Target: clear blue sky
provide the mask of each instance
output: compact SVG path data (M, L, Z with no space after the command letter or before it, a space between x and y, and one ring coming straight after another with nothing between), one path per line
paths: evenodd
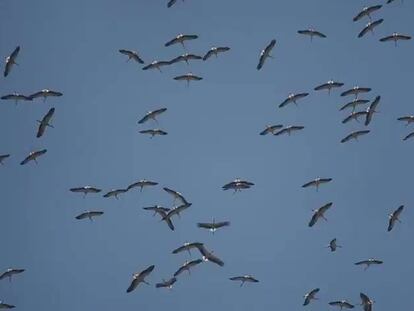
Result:
M377 38L395 31L414 35L414 4L409 1L388 5L374 15L385 20L373 36L357 39L357 34L368 20L352 23L352 18L363 6L386 1L337 1L324 0L254 1L186 0L167 10L166 0L144 1L100 1L0 0L0 56L5 57L18 45L22 46L18 62L9 77L0 81L0 95L15 91L28 94L47 88L64 92L64 97L15 105L9 101L0 104L0 153L11 153L11 158L0 168L1 214L0 240L2 247L0 268L21 267L28 270L10 283L6 280L0 282L0 298L22 310L161 310L168 307L174 310L265 310L302 310L302 294L315 287L320 287L320 300L305 308L309 310L327 309L329 301L344 298L359 304L359 292L363 291L376 300L375 310L411 309L414 253L411 246L414 229L412 205L412 166L413 142L400 140L411 130L395 120L401 115L414 114L412 91L414 42L401 42L397 49L390 43L380 43ZM330 79L342 81L347 89L355 85L372 87L368 99L381 95L382 101L370 127L371 133L358 143L339 144L340 138L364 126L356 123L341 125L346 114L337 111L346 101L336 90L331 94L314 92L312 88ZM153 284L170 276L188 258L187 254L172 255L171 251L186 241L200 241L226 262L224 268L208 263L194 269L192 276L182 275L171 292L142 285L130 295L125 293L133 273L153 264L157 267L148 280ZM155 59L170 59L184 52L180 45L164 48L164 43L180 33L199 34L199 39L188 43L188 51L203 55L213 45L228 45L231 51L207 62L179 63L160 72L144 71L118 53L119 48L136 49L147 63ZM175 232L142 210L143 206L158 204L171 206L171 198L161 190L164 185L182 192L193 205L176 223ZM125 187L132 182L144 178L159 181L159 187L128 193L118 200L92 195L86 198L69 192L68 188L90 184L106 190ZM138 126L137 121L149 110L166 106L169 110L159 118L159 126L170 134L152 139L137 132L148 126ZM274 123L305 125L305 130L290 137L258 136L265 125ZM223 184L238 177L253 181L257 186L236 195L220 190ZM232 226L212 235L195 227L198 221L208 221L212 218L232 221ZM312 209L330 201L335 205L326 215L329 220L308 229ZM36 139L37 122L51 107L55 107L54 129L48 129L44 137ZM274 37L278 41L273 56L259 72L255 69L261 49ZM386 232L388 214L401 204L407 205L401 221L390 234ZM290 92L311 92L297 107L276 108ZM331 177L335 180L318 192L300 187L303 183L318 176ZM93 223L77 221L73 218L86 209L103 210L106 214ZM19 162L33 149L49 149L36 165L19 166ZM383 259L385 265L364 272L352 263L371 257ZM329 38L313 41L298 35L296 30L313 27L325 33ZM241 288L227 277L250 273L261 281ZM171 78L190 71L203 77L203 81L187 86ZM335 236L343 248L332 254L324 246Z

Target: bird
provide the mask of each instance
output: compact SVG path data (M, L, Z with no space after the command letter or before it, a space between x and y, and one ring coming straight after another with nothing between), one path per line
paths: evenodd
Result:
M332 89L335 88L340 88L345 84L341 82L332 81L334 80L330 80L314 88L315 91L326 90L328 90L328 94L330 94Z
M82 213L75 217L77 220L90 219L88 220L93 221L93 217L101 216L105 213L101 211L87 211L83 213Z
M364 311L372 311L372 306L374 303L374 301L370 299L367 295L361 292L360 295L361 300L361 304L359 304L363 306Z
M11 156L9 155L11 154L1 154L0 157L0 165L4 165L3 161Z
M176 283L177 279L174 277L173 277L168 280L164 280L164 278L162 282L156 284L156 288L165 288L172 289L173 285Z
M298 32L298 34L306 35L310 36L310 39L312 42L313 38L314 37L324 38L328 37L324 34L314 29L310 28L309 29L296 31Z
M347 301L345 300L339 300L341 301L337 301L329 302L329 305L333 306L337 306L341 308L339 309L342 310L344 308L350 309L354 308L354 305L353 305Z
M12 309L16 307L13 305L8 304L3 302L3 301L0 300L0 309Z
M100 193L101 191L101 189L91 186L87 185L89 186L77 187L76 187L69 189L69 190L74 193L82 193L84 194L84 198L87 194L94 193L92 194Z
M383 261L377 259L371 258L369 258L369 259L361 261L355 263L355 265L365 265L364 271L365 270L367 270L370 266L374 264L377 265L383 264Z
M403 141L405 141L413 137L414 137L414 132L412 132L410 133L403 138Z
M302 188L306 188L312 186L313 186L317 189L315 190L318 191L321 184L325 184L331 182L332 180L332 178L321 178L319 177L306 183L302 185Z
M361 131L356 131L352 132L341 140L341 143L344 143L351 140L352 139L354 139L358 141L358 137L364 135L368 134L371 131L369 130L359 130Z
M407 115L409 116L404 116L400 117L396 120L401 121L407 122L406 125L407 126L414 122L414 115Z
M26 96L18 93L11 93L13 94L8 94L1 97L2 100L14 100L16 105L19 103L17 102L21 100L26 101L32 101L32 98L30 96Z
M354 23L355 22L361 19L365 16L368 16L370 20L371 19L371 15L370 14L382 8L382 5L375 5L368 7L364 7L353 19Z
M303 305L304 306L308 305L312 300L317 300L319 299L315 297L316 295L320 290L319 288L316 288L305 294L303 298L305 298Z
M362 38L366 33L371 32L373 35L374 33L374 28L375 28L381 24L382 24L384 20L382 19L378 19L378 20L371 22L367 23L366 25L361 31L358 35L358 38Z
M161 108L152 111L148 111L145 115L145 116L141 118L138 122L138 124L143 124L149 120L154 120L157 124L158 122L156 118L160 115L166 111L167 111L167 108Z
M172 64L168 61L159 61L155 60L148 65L143 67L142 70L156 69L160 72L162 72L161 67L170 65Z
M123 49L120 49L119 51L120 53L125 55L128 56L127 62L131 60L131 59L141 64L144 64L144 61L140 58L139 54L135 51Z
M20 163L20 165L24 165L31 161L34 161L37 165L37 158L43 155L47 152L47 149L41 149L43 150L34 151L30 152L28 156Z
M395 222L400 222L399 217L402 212L404 208L404 205L400 205L395 211L390 214L389 215L389 222L387 231L390 232L393 228L395 224Z
M311 227L315 225L319 218L323 218L326 222L327 220L324 215L324 214L333 204L334 203L330 202L315 210L314 211L313 209L314 213L308 225Z
M368 126L372 120L373 114L379 112L375 110L379 103L381 99L381 96L377 96L370 105L367 109L366 111L366 115L365 126Z
M205 61L211 57L213 54L217 58L219 53L223 53L229 51L230 49L230 47L213 47L202 57L203 61Z
M146 277L150 275L150 273L154 270L155 266L153 265L150 266L144 270L138 273L134 273L133 275L133 279L129 287L128 287L126 292L129 293L136 289L139 284L142 283L149 285L149 284L145 279Z
M350 102L349 102L340 108L340 111L342 111L348 108L352 107L352 111L355 111L357 105L363 105L369 102L369 100L363 99L359 99L357 98Z
M232 281L239 281L241 282L240 287L241 287L247 282L253 283L257 283L260 281L250 275L244 275L242 276L237 276L228 278Z
M159 184L156 182L144 179L142 180L140 180L137 182L130 184L127 188L128 191L134 188L138 187L140 188L140 192L142 192L143 188L146 187L151 186L155 186Z
M148 211L152 211L154 212L153 216L155 216L157 213L161 215L161 217L165 217L163 216L170 211L170 208L166 208L158 205L153 205L155 206L143 207L143 209ZM160 214L163 213L162 215Z
M235 193L236 192L240 191L243 189L248 189L252 186L254 186L254 183L244 180L238 178L222 186L222 189L225 190L233 189Z
M43 97L44 102L47 98L48 97L58 97L63 96L63 93L60 92L47 89L44 89L40 91L33 94L29 96L32 99Z
M215 221L214 217L211 223L197 223L197 226L200 228L207 229L213 233L213 234L219 229L228 226L230 226L230 222L229 221L215 222Z
M20 50L20 46L17 46L9 56L7 57L6 58L5 62L4 77L7 77L9 74L13 66L14 65L18 65L18 63L16 63L16 59L18 55Z
M337 244L337 239L335 238L333 239L332 239L327 247L330 248L331 252L335 252L337 248L339 248L343 247Z
M296 93L298 94L290 93L287 98L279 105L279 108L281 108L285 106L290 103L295 103L293 104L297 105L297 101L303 98L308 96L310 94L308 93Z
M347 123L352 120L357 120L355 121L359 122L359 117L368 115L367 114L367 111L363 110L365 111L360 111L354 112L356 111L351 112L351 114L346 117L342 122L343 124Z
M51 120L54 114L55 110L55 108L50 108L50 109L47 113L42 119L43 120L38 120L36 121L40 124L39 125L36 137L39 138L43 135L47 127L55 128L50 124L50 120Z
M198 250L203 246L203 243L198 242L194 242L188 243L190 242L185 242L185 243L172 251L172 254L178 254L178 253L186 251L191 255L191 249L195 249L194 248Z
M147 130L142 130L138 132L142 134L147 134L151 135L150 138L154 138L153 137L158 135L159 136L164 136L169 134L165 131L160 129L149 129Z
M365 87L354 86L354 87L350 89L345 91L342 93L341 94L342 97L350 95L355 95L355 98L358 98L358 95L361 93L366 93L371 91L371 88Z
M201 259L197 259L195 260L183 262L185 263L174 273L174 277L176 277L185 271L187 271L189 275L191 273L190 269L203 262L203 260Z
M191 73L188 73L186 74L174 77L173 79L177 81L186 81L188 86L190 85L190 81L198 81L203 80L203 78L198 76Z
M172 64L184 61L188 66L190 60L201 60L203 59L201 56L193 54L187 53L182 55L181 55L171 60L170 63Z
M174 197L174 201L173 203L174 205L177 199L183 204L188 204L188 202L182 194L183 193L181 193L170 188L164 187L163 190Z
M206 262L211 262L216 264L222 267L223 265L224 267L224 262L219 258L213 254L213 252L208 251L204 245L202 245L197 247L200 252L202 255L202 260Z
M110 191L103 195L104 198L115 197L117 199L118 199L118 195L125 193L129 190L127 189L114 189Z
M297 131L305 129L304 128L304 126L300 126L290 125L292 126L288 126L275 133L274 135L278 136L286 133L290 136L293 131Z
M21 273L25 272L25 269L12 268L8 268L7 270L0 274L0 280L7 278L8 278L10 282L12 281L12 277L15 275L21 274Z
M404 41L411 40L411 36L400 34L396 32L395 32L390 35L379 39L380 42L383 42L394 41L394 45L397 46L397 41Z
M272 51L276 44L276 40L274 38L260 53L259 62L257 66L257 70L260 70L263 66L267 58L273 58L272 54L271 56L271 51Z
M198 35L197 35L179 34L174 38L166 43L165 42L165 47L168 47L175 44L181 44L185 49L185 45L184 42L190 40L194 40L198 38Z
M161 216L161 221L165 221L165 222L172 231L176 230L175 229L174 224L172 222L171 217L168 217L168 213L169 213L171 209L170 209L167 211L161 210L163 209L159 209L155 212Z
M191 203L188 203L175 207L171 209L163 216L162 220L172 219L172 216L176 215L180 217L180 213L187 209L188 208L193 204Z
M283 125L279 124L275 125L267 125L265 129L260 132L260 135L264 136L265 135L270 134L268 133L275 134L276 131L281 129L282 127L283 129Z

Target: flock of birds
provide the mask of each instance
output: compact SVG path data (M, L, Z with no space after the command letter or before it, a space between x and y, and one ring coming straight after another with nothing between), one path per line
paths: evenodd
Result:
M172 254L195 251L200 254L200 258L184 262L168 279L164 279L155 285L158 288L166 288L171 289L183 272L191 273L191 269L204 262L211 262L221 267L225 263L201 242L187 242L172 251ZM373 99L368 107L357 111L357 107L367 105L370 100L360 98L361 94L371 93L371 88L356 86L342 92L341 97L353 96L353 99L340 108L340 111L353 110L342 120L343 124L353 121L359 122L360 118L364 119L363 125L367 127L372 121L382 96L377 96ZM121 48L118 52L128 57L127 61L131 60L143 66L142 70L155 69L162 72L161 68L181 62L200 61L206 61L212 57L229 51L231 47L223 46L210 48L203 56L190 53L186 53L167 61L156 60L146 65L138 52ZM169 229L174 230L173 217L178 217L191 206L182 193L163 186L163 190L173 198L173 206L169 208L157 205L142 208L159 216L162 222L166 223ZM378 27L383 23L383 19L372 20L372 16L383 8L383 4L365 7L353 18L354 23L368 17L369 21L357 36L361 38ZM45 102L48 97L59 97L64 95L60 92L48 89L44 89L29 95L14 93L2 96L1 100L10 100L16 103L20 101L32 101L41 97ZM119 196L135 189L142 191L147 187L157 187L158 182L143 179L133 183L124 188L113 189L103 194L105 198L118 198ZM277 136L303 130L305 126L276 124L266 126L259 134L263 136L271 134ZM156 267L152 265L139 272L133 274L130 284L127 288L126 293L134 291L141 283L149 284L146 280ZM249 189L256 185L248 180L236 179L224 185L222 189L237 192ZM39 122L36 138L41 138L48 127L53 128L51 121L56 110L52 106ZM320 219L327 221L325 215L332 207L334 203L330 202L314 210L308 226L312 227L316 225ZM262 70L268 58L272 58L271 52L277 46L274 38L260 53L257 70ZM217 221L213 218L211 222L196 223L199 228L214 232L230 225L230 221ZM138 122L139 126L153 121L158 124L157 118L166 112L168 108L160 108L147 112ZM16 65L20 50L19 45L5 60L4 78L8 76ZM290 94L279 104L280 109L292 104L297 105L308 96L308 92ZM198 39L198 35L180 34L171 40L165 43L165 48L179 43L186 51L186 42ZM342 88L344 83L332 80L315 87L313 91L327 91L330 95L333 90ZM102 193L102 189L90 186L71 187L70 192L79 193L84 196ZM399 220L405 206L401 205L389 215L387 231L391 231ZM378 40L382 42L393 42L397 47L397 42L411 40L410 36L398 33L393 33ZM32 161L36 163L39 157L46 154L47 148L30 152L19 164L24 165ZM260 281L250 274L244 274L228 278L232 281L240 282L240 287L247 283L256 283ZM320 186L332 182L332 178L318 178L303 184L303 188L313 187L318 191ZM350 133L340 140L341 144L356 139L371 132L365 128ZM88 220L93 221L94 217L102 216L105 212L88 210L76 216L77 220ZM7 279L11 281L14 276L23 273L26 269L14 268L9 268L0 275L0 280ZM314 29L298 30L299 34L309 36L312 42L315 38L328 38L325 34ZM178 81L185 81L189 87L191 81L199 81L204 79L190 72L173 78ZM381 265L384 261L374 258L368 259L356 262L356 266L364 266L365 270L374 265ZM365 311L371 311L374 301L365 294L360 292L361 305ZM317 299L319 288L315 288L304 295L304 307ZM158 128L142 129L140 133L150 135L151 138L158 135L168 135L166 131ZM343 299L329 302L329 305L350 309L355 305L347 300ZM327 246L333 252L342 247L334 237ZM397 119L409 125L414 122L414 115L407 115ZM16 307L0 301L0 309L10 309ZM1 154L0 159L0 164L4 165L4 161L9 158L10 154ZM177 4L177 0L170 0L167 5L169 8ZM410 132L403 140L414 137L414 132ZM395 0L387 0L387 5Z

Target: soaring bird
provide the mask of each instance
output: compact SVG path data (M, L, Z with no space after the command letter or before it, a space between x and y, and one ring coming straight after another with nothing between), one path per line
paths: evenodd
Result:
M320 185L328 183L332 181L332 178L321 178L319 177L306 183L302 185L303 188L307 188L308 187L313 186L317 189L315 190L318 191Z
M414 115L407 115L409 116L404 116L400 117L396 120L401 121L407 122L406 125L407 126L414 122Z
M304 126L298 126L290 125L292 126L288 126L275 133L274 135L278 136L286 133L290 136L292 132L297 131L303 130L304 128Z
M369 259L361 261L355 263L355 265L365 265L364 271L365 270L366 270L372 265L378 265L383 264L383 261L377 259L371 258L369 258Z
M148 111L145 116L138 121L138 124L142 124L148 121L148 120L152 120L156 122L158 122L157 121L156 117L160 115L166 111L167 111L167 108L161 108L152 111Z
M242 275L244 276L239 276L228 278L232 281L239 281L241 282L240 287L241 287L247 282L253 283L257 283L260 281L250 275Z
M184 61L185 62L189 65L189 61L192 60L202 60L202 57L198 55L187 53L182 55L181 55L171 60L170 63L172 64Z
M213 234L219 229L228 226L230 226L230 222L229 221L215 222L215 221L214 217L211 223L197 223L197 226L200 228L207 229L213 233Z
M308 93L296 93L298 94L290 93L287 98L279 105L279 108L281 108L285 106L290 103L295 103L293 104L297 105L297 101L303 98L308 96L310 94Z
M336 82L332 80L330 80L314 88L315 91L326 90L328 90L328 94L330 94L332 89L335 88L339 88L343 86L345 84L341 82Z
M151 135L150 138L153 138L155 136L164 136L169 134L165 131L160 129L149 129L147 130L142 130L138 132L142 134L147 134Z
M60 92L47 89L44 89L40 91L33 94L29 96L32 99L43 97L44 102L47 98L48 97L59 97L64 95Z
M23 273L25 270L26 269L9 268L7 270L0 274L0 280L7 278L8 278L10 282L12 281L12 277L15 275Z
M352 101L346 104L340 108L340 111L342 111L348 108L352 107L352 111L355 111L357 105L363 105L369 102L369 100L361 99L360 99L357 98Z
M379 103L381 99L381 96L377 96L370 105L367 109L366 111L366 115L365 126L368 126L372 120L373 114L378 112L375 110Z
M341 310L344 308L350 309L354 308L354 305L353 305L347 301L345 300L339 300L341 301L337 301L329 302L329 305L334 306L340 307L340 311Z
M400 205L395 211L390 214L389 215L389 222L387 231L390 232L393 228L395 224L396 221L400 222L399 217L402 212L404 208L404 205Z
M206 262L211 262L216 264L220 266L224 266L224 262L219 258L213 254L213 252L208 251L204 245L202 245L197 247L200 252L202 255L202 260Z
M104 198L115 197L117 200L119 195L127 192L129 190L127 189L114 189L110 191L103 195Z
M217 58L219 53L223 53L228 51L231 49L228 47L213 47L204 55L203 60L204 61L205 61L211 57L213 54Z
M414 137L414 132L412 132L410 133L403 138L403 141L405 141L413 137Z
M139 54L135 51L123 49L120 49L119 51L120 53L125 55L128 56L127 62L131 60L131 59L141 64L144 64L144 61L140 58Z
M4 154L0 155L0 165L4 165L3 161L11 156L9 155L11 154Z
M164 280L164 278L162 282L156 284L156 288L165 288L172 289L173 285L176 283L177 279L174 277L173 277L168 280Z
M4 301L0 301L0 309L12 309L16 307L13 305L8 304L3 302Z
M195 249L194 248L199 250L203 245L203 243L197 242L190 242L192 243L186 242L181 246L177 248L172 251L172 254L178 254L178 253L186 251L191 255L191 249Z
M275 132L281 129L282 127L283 129L283 125L279 124L277 125L267 125L265 129L259 133L261 134L259 135L266 135L270 133L273 134L275 134Z
M76 193L82 193L84 194L84 198L87 194L92 193L97 193L101 192L101 189L91 186L87 185L89 186L77 187L71 188L70 191Z
M160 214L161 217L164 217L170 210L170 208L166 208L158 205L153 205L155 206L143 207L143 209L148 211L152 211L154 212L153 216L157 215L155 214Z
M308 305L312 300L317 300L319 299L315 297L316 295L320 290L319 288L316 288L305 294L303 298L305 298L303 305L304 306Z
M18 101L22 100L25 101L32 101L32 98L30 96L26 96L18 93L11 93L13 94L8 94L1 97L2 100L14 100L16 105L17 105Z
M101 211L87 211L83 213L82 213L75 217L77 220L90 219L88 220L93 221L93 217L101 216L105 213Z
M361 93L366 93L371 91L371 88L355 86L354 87L341 93L341 96L355 95L355 98L358 98L358 95Z
M13 52L12 51L11 55L6 58L5 62L4 77L7 77L11 70L14 64L15 65L19 65L16 63L16 59L18 55L20 50L20 46L17 46Z
M40 124L39 125L37 133L37 138L40 138L44 133L46 128L49 127L53 128L53 125L50 124L50 120L51 120L55 111L55 108L50 108L50 109L47 113L42 119L41 121L39 120L36 121Z
M174 38L166 43L165 42L165 47L167 47L176 44L180 44L185 48L184 42L190 40L194 40L198 38L198 35L193 35L179 34Z
M240 191L243 189L248 189L252 186L254 186L254 183L244 180L238 178L228 183L223 186L222 187L223 190L227 190L232 189L234 190L234 192Z
M198 76L191 73L188 73L186 74L174 77L174 80L179 81L185 81L187 82L187 86L189 86L191 80L192 81L198 81L203 80L203 78Z
M155 60L148 65L142 68L143 70L156 69L161 72L161 67L170 65L172 64L168 61L159 61Z
M361 292L360 295L361 300L361 304L363 307L364 311L372 311L372 306L374 303L374 301L370 299L367 295Z
M395 46L397 46L397 41L404 41L411 40L411 36L401 34L394 32L394 33L388 36L382 38L378 41L383 42L394 41Z
M359 117L364 116L366 117L367 113L367 111L356 111L358 112L352 111L342 122L343 124L347 123L352 120L357 120L355 121L359 122Z
M190 275L191 273L190 269L203 262L203 260L201 259L195 259L197 260L187 261L174 273L174 277L176 277L185 271L187 271Z
M31 161L34 161L37 165L37 158L43 155L47 152L47 149L42 149L44 150L34 151L30 152L28 156L20 163L20 165L24 165Z
M140 181L130 184L127 188L127 190L130 190L134 188L139 187L140 188L140 192L142 192L143 188L146 187L151 186L155 186L159 184L156 182L144 179L142 180L138 180Z
M175 204L175 203L177 199L183 204L188 204L188 202L182 194L183 193L181 193L170 188L164 187L163 190L169 194L173 196L174 200L173 204Z
M334 203L330 202L315 210L314 211L313 209L314 213L309 223L309 227L311 227L314 225L315 225L319 218L323 218L326 222L327 220L324 215L324 214L333 204Z
M133 291L140 283L144 283L148 285L150 284L144 279L154 270L155 266L153 265L150 266L144 270L138 273L134 273L133 275L133 279L131 283L126 292L128 293Z
M369 130L359 130L361 131L356 131L352 132L341 140L341 143L344 143L351 140L352 139L354 139L358 141L358 137L364 135L368 134L371 131Z
M257 66L257 70L260 70L263 66L267 58L273 58L273 56L271 54L272 49L274 48L276 44L276 40L274 38L260 53L259 62Z
M366 33L371 32L373 35L374 33L374 28L375 28L381 24L382 24L384 20L382 19L380 19L375 21L367 23L366 25L361 31L358 35L358 38L362 38Z
M323 33L311 28L304 30L299 30L298 33L299 34L311 36L310 37L311 42L313 39L313 37L326 38L326 35L324 34Z
M337 248L339 248L343 247L337 244L337 239L335 238L333 239L332 239L327 247L330 248L331 252L335 252Z
M370 14L380 9L381 9L382 5L373 5L375 6L365 7L353 18L353 20L354 22L359 20L363 18L364 16L368 16L370 20L371 18Z

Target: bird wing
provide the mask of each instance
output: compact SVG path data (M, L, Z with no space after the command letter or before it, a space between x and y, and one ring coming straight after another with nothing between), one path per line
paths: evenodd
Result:
M316 184L316 182L317 181L313 180L309 182L308 182L301 186L304 188L311 186Z
M340 143L344 143L348 141L352 138L352 133L348 135L340 141L342 142Z
M213 224L209 223L197 223L197 225L199 228L212 229L214 227Z
M167 7L169 8L173 6L176 2L178 0L171 0L167 3Z
M330 207L334 204L331 202L328 203L319 208L319 212L323 214L324 213L330 208L332 208Z
M87 218L89 213L88 212L84 212L86 213L83 213L75 217L76 219L81 220Z
M204 55L203 60L204 61L205 61L209 58L214 54L214 51L212 50L210 50Z
M154 270L155 266L156 265L152 265L150 266L139 273L139 277L145 278L146 277Z
M412 132L410 133L402 139L404 140L404 141L409 139L410 138L414 136L414 132Z
M230 222L228 221L222 221L224 222L219 222L215 224L216 228L222 228L220 227L230 226Z
M134 278L131 283L129 287L127 289L127 293L129 293L133 291L139 284L141 281L137 279Z
M312 227L317 221L319 217L317 212L315 212L312 217L308 225L310 227Z
M370 31L372 27L372 24L370 23L368 23L361 31L358 35L358 39L359 38L363 37L366 33Z

